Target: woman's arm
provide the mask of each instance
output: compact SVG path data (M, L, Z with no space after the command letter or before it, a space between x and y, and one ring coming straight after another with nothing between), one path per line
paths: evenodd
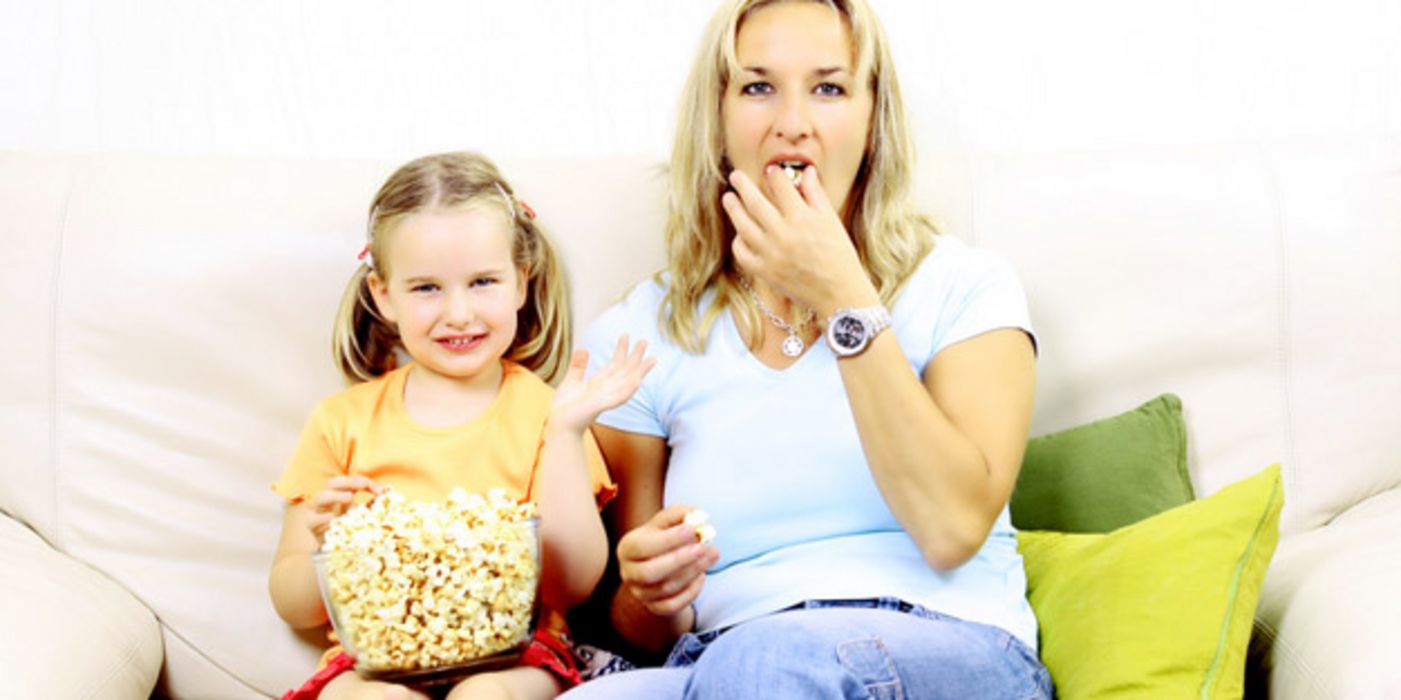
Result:
M954 569L976 554L1009 498L1020 466L1031 417L1035 381L1034 350L1025 332L1011 328L990 331L945 348L929 363L921 379L913 373L892 332L882 333L863 354L838 361L865 454L876 482L891 509L935 569Z
M1016 479L1030 421L1034 389L1034 352L1027 334L1017 329L998 329L957 343L936 354L921 377L912 372L892 333L881 333L862 354L838 362L865 454L875 480L897 520L909 532L931 566L944 571L958 566L974 555L1007 502ZM798 191L775 167L764 173L775 200L771 202L742 171L730 175L734 190L721 200L737 231L733 252L742 269L827 317L839 309L879 304L879 296L862 267L849 235L821 186L818 173L809 168Z
M626 432L597 425L592 429L620 492L606 512L612 534L620 538L617 547L621 585L611 601L610 616L615 628L624 639L641 650L654 654L664 652L676 638L694 626L694 612L690 606L704 585L705 571L718 560L718 551L713 546L698 544L694 529L682 522L689 507L679 505L663 510L664 475L669 455L664 438Z

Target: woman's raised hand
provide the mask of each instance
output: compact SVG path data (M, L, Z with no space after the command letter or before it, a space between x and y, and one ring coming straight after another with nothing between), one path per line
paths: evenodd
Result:
M565 375L555 392L550 411L550 419L552 427L582 432L604 411L621 405L636 391L645 376L655 364L656 359L645 356L646 340L640 340L629 349L629 337L625 334L619 338L612 360L586 381L584 373L589 357L587 350L579 349L574 351Z
M771 201L755 182L738 169L728 176L733 190L722 195L722 204L736 231L732 251L738 267L785 296L826 316L838 308L879 303L878 295L865 272L850 236L824 190L814 166L805 168L798 188L781 169L772 165L765 169L764 177L773 196Z
M369 492L373 497L383 493L384 487L371 479L358 475L337 476L328 480L325 488L314 496L308 503L312 512L308 525L319 546L324 543L324 536L332 520L343 514L353 505L356 495L361 492Z
M714 546L699 543L696 527L685 522L685 517L693 508L683 505L673 505L656 513L649 521L627 533L617 545L620 578L625 589L652 614L661 617L671 617L687 609L700 593L705 580L705 572L719 559L719 552Z

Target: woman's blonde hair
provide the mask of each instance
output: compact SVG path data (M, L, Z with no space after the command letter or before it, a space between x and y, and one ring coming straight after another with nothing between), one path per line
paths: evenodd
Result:
M333 355L348 383L364 382L392 370L397 364L395 351L400 345L398 331L379 314L367 281L372 269L382 281L389 278L387 247L402 216L426 210L474 206L497 207L512 225L512 258L527 280L525 305L518 311L516 335L505 357L530 369L548 382L553 382L567 365L571 338L571 321L567 280L555 248L535 219L534 212L519 201L492 161L478 153L456 152L421 157L398 168L382 185L370 205L366 262L354 272L342 297L333 331Z
M728 0L716 13L707 28L682 96L669 170L668 215L665 232L668 255L666 299L660 311L660 325L669 338L690 352L701 352L715 320L727 307L737 308L743 329L759 329L757 310L746 294L740 293L731 248L735 232L720 204L730 168L724 154L723 96L739 67L735 49L739 30L748 15L765 6L787 2L806 1L827 5L839 13L850 33L856 76L866 76L874 97L865 155L848 196L844 221L860 259L884 303L891 305L905 281L934 244L935 225L912 207L910 197L915 151L888 43L880 23L865 0ZM716 296L703 311L700 307L707 290L714 288ZM757 333L748 332L751 347L759 342Z

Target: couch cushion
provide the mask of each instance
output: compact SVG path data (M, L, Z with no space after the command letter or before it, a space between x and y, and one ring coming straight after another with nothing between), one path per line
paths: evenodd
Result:
M1401 510L1401 488L1378 495L1346 511L1327 526L1281 540L1264 585L1257 615L1257 633L1252 642L1252 694L1277 700L1339 700L1355 698L1401 698L1401 664L1397 663L1395 641L1401 626Z
M162 664L162 643L159 625L152 613L121 586L85 565L58 552L22 524L0 513L0 584L0 679L4 679L4 696L19 698L142 698L150 696Z
M1030 440L1011 502L1011 515L1016 528L1073 532L1107 532L1191 501L1195 497L1187 467L1187 439L1178 396L1164 394L1122 414Z
M1241 697L1247 645L1262 579L1276 545L1283 498L1279 466L1274 466L1212 495L1105 535L1026 531L1019 535L1028 578L1028 596L1041 624L1041 654L1062 696L1069 698L1132 698Z

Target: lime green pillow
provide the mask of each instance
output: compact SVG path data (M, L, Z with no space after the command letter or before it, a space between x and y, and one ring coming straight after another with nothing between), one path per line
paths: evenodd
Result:
M1254 476L1235 483L1210 496L1104 535L1025 531L1018 534L1028 580L1028 597L1040 623L1040 654L1064 700L1119 698L1240 698L1243 692L1245 656L1262 580L1278 540L1278 524L1283 498L1279 465L1273 465Z
M1194 493L1187 467L1186 432L1178 396L1165 393L1126 413L1030 440L1010 503L1012 522L1018 529L1072 532L1107 532L1193 500Z

